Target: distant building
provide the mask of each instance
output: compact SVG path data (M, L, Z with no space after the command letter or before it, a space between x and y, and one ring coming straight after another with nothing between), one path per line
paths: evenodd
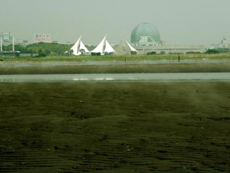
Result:
M136 46L154 46L161 45L161 40L160 33L157 28L152 25L148 23L144 22L136 26L133 30L131 34L131 43Z
M13 40L13 35L9 32L5 32L1 34L2 40L3 45L8 45L12 44Z
M145 22L136 26L133 30L131 34L131 43L138 52L138 54L145 54L149 52L164 53L180 53L197 52L201 52L199 53L205 52L205 47L203 46L186 46L172 45L174 46L166 45L164 40L162 42L160 33L157 28L149 23Z
M221 42L217 44L213 44L208 48L211 49L230 49L230 44L225 37L221 40Z
M138 54L147 54L149 52L155 52L159 54L175 54L180 53L184 54L189 53L204 53L206 51L205 46L201 45L196 46L192 46L176 45L170 45L172 46L166 45L168 46L134 46L134 47L138 52Z
M226 38L224 36L223 41L222 39L220 45L219 43L219 48L230 48L230 46Z

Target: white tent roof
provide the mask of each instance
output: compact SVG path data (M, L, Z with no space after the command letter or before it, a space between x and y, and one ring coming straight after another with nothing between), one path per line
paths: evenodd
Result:
M73 54L75 55L79 55L79 46L81 39L81 35L80 37L74 45L70 50L73 50Z
M81 50L84 50L85 53L91 53L89 51L85 46L81 40L81 35L80 37L71 49L72 51L73 49L73 54L77 56L82 55Z
M106 38L106 35L96 48L92 51L91 52L95 53L99 53L103 54L104 53L104 49L103 51L104 47Z
M90 52L95 53L101 53L101 55L104 55L106 53L111 53L115 52L115 51L109 43L106 38L108 37L106 35L96 48L92 51Z
M116 48L117 49L115 49L118 54L123 55L132 54L132 52L137 52L137 50L133 47L131 45L126 39L122 39L121 41Z
M112 53L116 51L112 48L112 47L106 39L105 49L104 52L108 53Z
M137 52L137 50L130 45L126 39L125 41L129 48L132 52Z
M80 46L79 50L83 50L87 53L90 53L88 49L86 48L82 41L80 42Z
M121 41L115 49L116 52L121 55L125 55L126 53L124 47L124 43L122 39Z

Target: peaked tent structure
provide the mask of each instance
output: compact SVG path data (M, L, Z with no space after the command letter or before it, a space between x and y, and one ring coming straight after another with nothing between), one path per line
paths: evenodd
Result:
M93 53L100 53L102 55L104 52L104 46L105 48L104 44L105 46L106 37L106 35L96 48L92 51L90 52Z
M79 49L78 48L81 40L81 36L70 50L74 51L73 52L73 56L74 55L78 56L79 54Z
M116 47L115 49L116 51L119 55L123 55L127 54L125 50L124 41L122 40Z
M73 52L73 55L77 56L84 55L90 55L90 52L89 51L85 46L81 40L81 35L80 37L74 45L70 50L74 51Z
M137 54L137 50L133 47L131 46L127 40L123 39L118 45L116 48L116 52L121 55L133 54Z
M105 45L105 49L104 52L109 54L110 53L114 53L115 51L106 39Z
M133 48L127 40L125 40L126 46L128 46L128 49L131 51L131 55L132 53L135 54L137 53L137 51L134 47Z
M96 53L94 54L99 53L101 54L99 55L111 54L116 53L116 52L109 43L106 38L108 37L106 35L96 48L92 51L90 52L92 53Z

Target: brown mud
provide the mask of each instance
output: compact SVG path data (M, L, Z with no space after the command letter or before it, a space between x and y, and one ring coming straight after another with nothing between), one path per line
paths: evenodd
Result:
M173 83L141 82L80 82L78 83L0 83L0 172L41 173L71 173L80 172L126 173L133 172L139 173L158 172L179 172L184 173L210 172L214 173L230 171L230 82L177 82Z

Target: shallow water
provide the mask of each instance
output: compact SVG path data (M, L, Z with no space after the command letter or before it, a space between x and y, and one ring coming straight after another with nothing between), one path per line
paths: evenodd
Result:
M199 80L203 81L210 80L219 80L226 81L230 80L230 73L148 73L144 74L138 73L133 73L131 74L62 74L40 75L0 75L0 82L65 82L63 81L68 82L89 81L174 81L195 80Z

